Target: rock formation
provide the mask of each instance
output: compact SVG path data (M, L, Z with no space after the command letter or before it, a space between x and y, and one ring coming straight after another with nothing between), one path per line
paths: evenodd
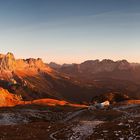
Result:
M15 95L2 88L0 88L0 107L14 106L18 104L19 101L20 103L21 98L20 100L20 96Z

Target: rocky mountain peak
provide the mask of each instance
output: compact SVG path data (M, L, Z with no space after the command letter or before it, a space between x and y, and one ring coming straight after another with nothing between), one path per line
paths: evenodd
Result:
M116 63L112 60L108 59L102 59L104 60L100 61L101 64L105 64L106 65L107 64L108 65Z
M118 65L118 69L123 70L128 70L132 68L130 63L126 60L120 60L122 61L117 61Z
M1 71L11 72L17 70L26 70L31 68L32 69L41 69L48 68L48 66L43 62L41 58L33 59L35 58L23 59L15 59L14 55L12 53L8 52L7 54L0 54L0 71L3 72Z
M50 62L49 65L51 67L55 69L57 69L61 68L61 65L54 62Z
M83 65L91 65L96 64L100 62L97 58L96 60L89 60L85 61L82 63L80 64Z
M16 62L15 58L13 54L9 52L10 53L5 54L7 55L0 54L0 70L14 70Z
M5 56L10 59L15 59L14 55L12 54L14 53L8 52Z
M33 59L35 58L28 58L30 59L26 59L25 62L27 63L30 68L41 68L45 66L45 65L42 60L41 58Z

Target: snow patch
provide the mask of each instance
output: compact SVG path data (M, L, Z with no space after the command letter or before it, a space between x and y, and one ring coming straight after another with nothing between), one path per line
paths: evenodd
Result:
M72 128L73 134L72 132L72 136L68 139L71 140L82 140L80 139L84 140L89 136L93 134L94 130L92 129L94 128L98 125L104 122L102 121L81 121L77 126Z

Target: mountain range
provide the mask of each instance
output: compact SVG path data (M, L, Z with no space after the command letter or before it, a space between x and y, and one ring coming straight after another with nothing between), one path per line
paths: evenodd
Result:
M30 101L40 99L44 99L49 98L57 100L63 100L67 102L76 103L88 103L92 101L95 97L97 98L107 94L112 95L112 97L117 98L114 94L118 95L120 97L124 97L119 94L126 96L130 98L139 99L140 97L140 64L130 63L125 60L118 61L106 60L106 59L101 61L97 60L89 60L84 62L80 64L67 64L61 65L54 63L47 64L43 62L41 58L35 59L31 58L27 59L16 59L12 53L5 54L0 54L0 88L8 91L5 93L13 94L13 98L17 97L18 100L26 101Z
M126 60L115 61L107 59L105 59L101 61L97 60L88 60L80 64L66 64L60 65L53 62L50 63L49 66L54 69L62 73L64 73L69 75L72 77L78 78L82 80L83 79L89 81L93 81L103 79L110 79L123 80L127 80L132 81L138 83L140 82L140 64L138 63L130 63Z

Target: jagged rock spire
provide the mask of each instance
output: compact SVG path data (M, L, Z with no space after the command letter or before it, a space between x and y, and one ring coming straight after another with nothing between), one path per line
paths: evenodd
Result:
M0 57L0 70L10 70L10 71L14 70L15 66L15 62L16 64L15 59L15 58L13 54L9 52L5 55L1 54Z

